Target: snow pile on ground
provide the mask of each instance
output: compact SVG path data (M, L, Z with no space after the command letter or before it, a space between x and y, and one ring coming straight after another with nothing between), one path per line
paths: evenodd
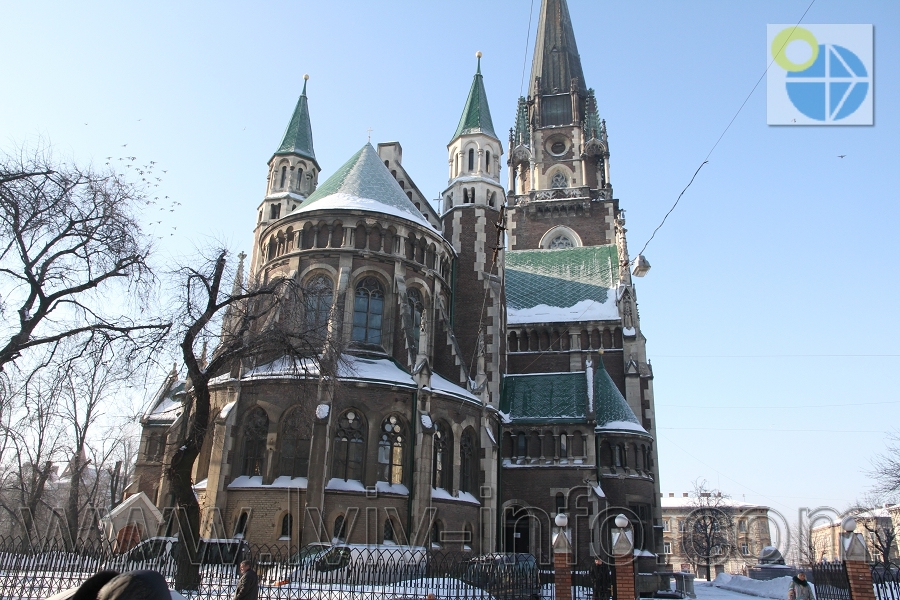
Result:
M791 581L791 575L768 580L757 580L739 575L732 575L720 573L711 584L716 587L749 595L780 600L786 600L788 593L788 587Z

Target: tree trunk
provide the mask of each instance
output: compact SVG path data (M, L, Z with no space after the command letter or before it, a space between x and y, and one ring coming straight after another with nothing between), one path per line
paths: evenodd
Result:
M81 462L81 453L80 448L76 448L71 465L71 478L66 502L65 514L68 537L65 541L67 549L73 550L78 538L79 520L78 515L81 480L84 467Z

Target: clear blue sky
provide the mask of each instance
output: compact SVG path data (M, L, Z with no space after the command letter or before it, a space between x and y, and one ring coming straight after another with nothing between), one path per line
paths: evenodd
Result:
M698 476L738 498L765 503L792 516L798 506L846 506L869 486L863 472L900 416L896 377L900 369L897 260L900 2L816 0L804 22L875 24L875 127L766 127L763 81L646 253L653 269L638 285L642 323L654 369L663 491L682 492ZM40 138L52 142L58 154L103 164L106 157L134 156L168 171L158 190L183 204L176 209L147 213L164 255L181 255L214 236L249 251L256 208L264 191L267 161L278 144L307 72L316 155L327 177L363 144L371 126L373 142L400 140L407 169L425 194L435 198L447 183L446 145L457 124L475 68L474 51L484 51L483 74L497 132L510 128L521 86L530 1L395 2L6 2L0 26L0 143L5 149ZM810 0L638 2L569 0L588 87L594 87L610 132L612 182L627 216L631 251L639 250L766 68L766 23L796 23Z

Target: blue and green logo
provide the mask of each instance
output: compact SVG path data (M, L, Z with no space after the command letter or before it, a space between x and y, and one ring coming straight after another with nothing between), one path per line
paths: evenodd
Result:
M818 124L823 125L872 124L872 25L773 26L769 25L769 61L775 61L769 69L767 85L767 120L769 124Z

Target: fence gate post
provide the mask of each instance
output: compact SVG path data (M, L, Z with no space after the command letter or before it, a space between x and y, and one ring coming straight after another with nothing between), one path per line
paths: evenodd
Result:
M844 531L841 539L844 562L848 579L851 600L875 600L871 569L868 563L868 552L862 534L854 533L856 526L856 521L852 518L846 518L842 524Z
M614 557L616 589L616 600L636 600L637 598L634 562L634 550L633 533L630 522L624 515L620 514L615 519L615 526L612 531L612 552Z
M570 560L571 556L571 545L566 532L567 520L567 515L561 513L556 516L555 521L558 531L553 538L555 596L555 600L572 600L572 581Z

